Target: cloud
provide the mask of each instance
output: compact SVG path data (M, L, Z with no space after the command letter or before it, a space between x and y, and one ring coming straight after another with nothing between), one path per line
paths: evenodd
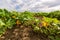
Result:
M38 12L41 11L48 12L49 11L60 10L60 0L0 0L0 8L5 8L9 10L24 11L27 11L25 10L30 11Z

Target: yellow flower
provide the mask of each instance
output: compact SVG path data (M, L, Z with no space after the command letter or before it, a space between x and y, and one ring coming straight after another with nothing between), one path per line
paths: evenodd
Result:
M48 26L48 23L43 21L42 20L42 25L46 27Z
M21 24L19 20L17 20L16 23L17 25Z

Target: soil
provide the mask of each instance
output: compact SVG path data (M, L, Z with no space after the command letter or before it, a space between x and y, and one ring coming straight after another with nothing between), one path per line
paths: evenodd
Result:
M1 36L3 37L0 37L0 40L49 40L49 38L43 34L39 34L34 32L31 27L32 26L26 27L28 26L24 26L20 25L22 26L15 26L11 29L9 29L5 32L6 33Z

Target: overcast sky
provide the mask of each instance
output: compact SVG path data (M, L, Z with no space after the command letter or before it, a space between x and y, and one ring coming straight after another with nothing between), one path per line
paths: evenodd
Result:
M26 10L31 11L37 12L40 11L46 12L51 11L60 10L60 0L0 0L0 8L5 8L9 10L24 11L28 11Z

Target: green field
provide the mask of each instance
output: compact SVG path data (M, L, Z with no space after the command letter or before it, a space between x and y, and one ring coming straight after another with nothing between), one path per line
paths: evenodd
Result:
M40 34L41 33L48 36L50 38L48 39L55 40L60 40L60 11L46 12L31 12L27 11L23 12L9 11L5 9L0 9L0 34L1 36L5 33L7 29L11 29L15 26L23 25L24 26L29 26L27 27L31 26L32 30L36 33Z

